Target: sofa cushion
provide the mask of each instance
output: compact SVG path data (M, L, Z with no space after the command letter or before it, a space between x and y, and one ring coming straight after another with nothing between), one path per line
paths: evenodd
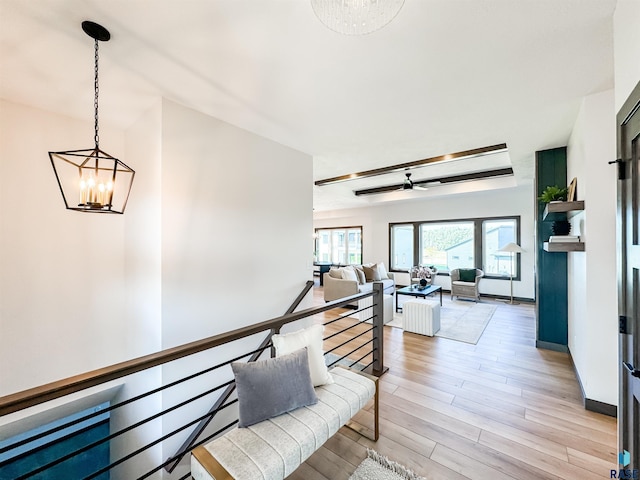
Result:
M374 265L370 267L366 266L363 266L363 268L367 282L378 281L382 280L381 279L380 274L376 265Z
M389 278L388 275L385 265L383 262L381 262L376 265L381 280L383 280Z
M466 282L475 282L476 273L476 269L459 269L460 280Z
M277 357L294 352L301 348L306 347L308 351L308 360L311 379L314 386L322 385L334 382L325 363L323 348L323 338L324 326L320 324L315 324L307 328L283 334L273 334L272 341Z
M354 265L353 267L356 274L358 278L358 284L362 284L366 283L366 278L362 265Z
M355 271L352 267L343 267L342 269L341 267L342 273L342 279L347 280L349 280L359 282L357 275Z
M315 404L318 400L313 387L310 376L307 349L303 348L292 353L279 357L251 362L233 362L231 366L234 374L239 406L239 427L246 427L304 406Z
M388 290L392 290L395 284L394 279L385 279L380 281L383 285L383 289L385 293L392 293ZM359 293L367 293L373 291L373 282L368 282L358 286Z
M329 271L329 275L333 278L340 279L342 279L342 272L340 268L331 268Z

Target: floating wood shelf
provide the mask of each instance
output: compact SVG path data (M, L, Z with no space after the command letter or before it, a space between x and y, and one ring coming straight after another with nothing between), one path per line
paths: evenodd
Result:
M585 251L585 242L544 242L543 247L545 251L550 252L572 252Z
M565 215L569 218L584 210L584 201L575 201L571 202L558 201L554 202L551 202L546 205L543 215L543 221L553 221L561 219L565 217Z

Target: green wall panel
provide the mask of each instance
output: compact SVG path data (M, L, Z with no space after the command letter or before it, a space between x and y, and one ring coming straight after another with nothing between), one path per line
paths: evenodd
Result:
M542 221L545 204L538 202L536 235L537 253L537 342L539 346L565 351L568 343L568 311L567 252L545 252L542 245L551 235L551 222ZM566 147L553 149L536 152L536 197L540 195L545 188L550 185L567 186L567 171Z

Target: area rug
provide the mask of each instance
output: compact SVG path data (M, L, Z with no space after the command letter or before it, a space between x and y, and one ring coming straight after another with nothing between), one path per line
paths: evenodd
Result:
M458 301L454 301L447 303L441 307L440 316L440 330L435 334L437 336L467 343L476 344L481 336L492 317L497 307L496 305ZM402 328L402 313L395 313L392 321L386 325L397 328Z
M373 450L367 448L367 458L363 460L354 472L349 478L349 480L425 480L424 477L419 476L405 467L393 461Z

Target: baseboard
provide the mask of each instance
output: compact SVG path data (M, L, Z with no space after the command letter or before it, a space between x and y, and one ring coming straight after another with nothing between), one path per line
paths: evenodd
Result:
M585 409L591 411L613 417L617 419L617 406L602 402L586 398L584 403Z
M617 418L617 406L595 400L587 398L582 384L581 379L572 357L570 350L568 349L569 356L580 390L584 408L587 410Z
M540 348L564 353L569 353L568 345L564 345L555 343L536 340L536 348Z

